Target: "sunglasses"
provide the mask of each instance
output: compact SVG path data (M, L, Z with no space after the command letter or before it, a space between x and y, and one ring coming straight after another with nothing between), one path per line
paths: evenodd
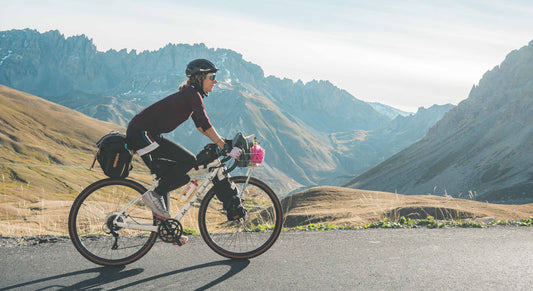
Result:
M215 81L216 77L216 74L212 73L211 74L207 74L206 77L210 79L211 81Z

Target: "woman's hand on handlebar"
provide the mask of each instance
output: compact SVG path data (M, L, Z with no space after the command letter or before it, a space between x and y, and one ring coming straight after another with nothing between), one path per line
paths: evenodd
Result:
M233 147L230 152L227 153L227 156L229 156L236 160L238 160L242 153L242 151L241 149L237 147Z
M226 139L225 140L224 148L222 150L222 154L226 156L228 156L234 159L238 160L241 154L242 154L242 150L240 148L232 146L232 140Z

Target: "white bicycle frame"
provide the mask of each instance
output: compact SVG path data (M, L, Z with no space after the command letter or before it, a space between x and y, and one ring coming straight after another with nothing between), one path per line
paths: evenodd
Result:
M192 205L201 195L205 195L209 191L209 186L214 178L217 177L221 180L227 176L223 173L226 169L220 160L218 159L209 164L204 169L196 170L192 170L187 173L193 176L198 175L207 170L208 173L200 184L199 184L197 189L183 207L182 207L174 218L179 221L183 218ZM113 223L119 227L127 229L131 229L156 232L158 231L158 226L156 225L140 223L135 221L131 221L124 216L124 212L140 200L147 192L156 188L158 184L157 181L144 193L139 195L132 200L118 211ZM250 167L247 174L248 178L242 190L241 196L247 186L254 167ZM213 169L213 171L209 171L209 169Z

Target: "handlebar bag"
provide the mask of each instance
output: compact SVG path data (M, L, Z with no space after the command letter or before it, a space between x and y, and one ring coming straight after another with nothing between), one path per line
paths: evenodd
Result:
M199 166L204 166L202 167L206 168L208 164L212 162L216 159L218 158L218 147L216 144L212 143L207 145L206 145L202 151L196 156L196 167L194 167L198 170Z
M250 153L252 145L253 142L248 139L246 139L242 132L238 132L234 139L233 140L233 147L237 147L241 149L242 149L243 153L242 154L237 162L237 166L242 167L246 167L250 166Z

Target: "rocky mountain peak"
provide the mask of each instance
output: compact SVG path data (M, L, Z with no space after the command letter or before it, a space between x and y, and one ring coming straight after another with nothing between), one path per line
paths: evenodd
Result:
M496 202L517 203L533 202L533 94L533 41L529 45L510 53L501 64L485 74L477 86L473 87L468 98L452 109L428 131L427 135L419 142L409 147L348 183L349 185L366 189L396 191L409 194L433 194L463 197L470 195L477 199Z

